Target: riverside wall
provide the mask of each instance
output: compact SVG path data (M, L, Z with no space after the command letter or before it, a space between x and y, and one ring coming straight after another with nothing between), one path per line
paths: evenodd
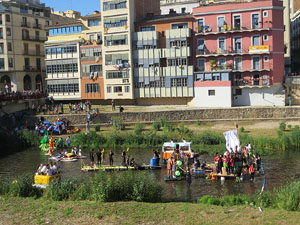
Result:
M225 120L229 121L250 120L263 120L270 119L268 120L300 119L300 107L294 107L264 107L256 108L250 107L228 108L217 108L189 110L173 111L138 112L109 113L105 113L92 117L92 124L99 124L108 123L113 118L117 117L121 118L124 122L129 123L141 122L148 123L155 121L163 117L170 121L198 121L196 120L205 121L220 121ZM63 115L43 115L46 121L56 122L58 118L62 119L66 119L70 121L72 125L84 125L87 120L87 116L83 114L65 114ZM28 116L27 119L28 123L33 124L40 117L34 116Z

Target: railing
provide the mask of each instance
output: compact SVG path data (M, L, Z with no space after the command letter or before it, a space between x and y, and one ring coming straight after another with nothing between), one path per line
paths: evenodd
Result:
M89 77L93 74L94 77L94 72L82 72L82 74L80 75ZM102 77L103 76L102 71L98 71L97 73L98 77Z
M40 24L33 24L33 28L38 29L42 29L42 25Z
M31 26L29 25L32 25L28 22L21 22L21 27L26 27L30 28Z
M236 55L243 54L264 54L269 53L269 51L253 52L249 51L249 49L235 49L229 48L231 49L223 49L211 50L207 49L203 50L196 50L196 55L201 56L210 56L227 55L233 55L238 54Z
M39 42L43 42L47 41L47 37L43 37L31 36L22 36L22 40L33 41Z
M258 25L248 26L244 26L238 25L234 26L228 25L224 25L223 27L204 25L206 26L198 26L197 30L197 34L200 35L204 35L217 33L221 33L232 32L230 33L238 32L251 31L255 31L263 29L268 29L272 28L272 23L269 21L264 22L266 23L259 23Z
M299 85L300 83L300 76L290 76L285 78L285 83L288 84L292 84Z
M23 51L23 55L34 56L45 56L45 53L44 52L30 51Z
M262 77L258 78L242 79L234 79L233 84L233 86L249 86L253 87L257 86L270 86L271 84L271 78L265 78Z
M14 101L21 100L34 99L38 99L47 97L44 93L40 92L15 92L13 93L1 93L0 96L0 102Z

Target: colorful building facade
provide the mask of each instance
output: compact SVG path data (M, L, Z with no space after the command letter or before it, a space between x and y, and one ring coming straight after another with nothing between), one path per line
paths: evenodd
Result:
M193 80L193 59L192 55L193 35L193 18L190 14L180 15L174 15L153 17L152 19L145 19L136 23L136 31L133 36L133 45L134 49L133 53L134 69L134 95L138 103L145 104L187 104L192 101L194 95Z
M283 34L284 30L283 19L283 6L281 1L273 0L261 1L225 4L204 6L193 9L193 14L195 18L194 24L195 40L194 38L195 70L195 97L194 102L195 106L207 107L256 106L264 105L277 106L284 105L284 92L282 87L282 83L284 78L284 43Z

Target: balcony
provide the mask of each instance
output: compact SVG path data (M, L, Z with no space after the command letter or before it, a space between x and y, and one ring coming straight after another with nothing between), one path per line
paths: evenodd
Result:
M37 67L28 66L24 66L23 69L24 72L38 72L45 71L45 68Z
M33 24L33 28L36 29L42 29L42 25L40 24Z
M285 84L292 85L299 85L300 83L300 76L288 76L290 77L286 77L285 80Z
M253 87L259 88L266 87L270 87L272 82L271 83L271 78L268 76L261 76L258 78L247 78L249 79L244 78L238 79L234 79L232 85L235 86L242 88L255 88Z
M99 76L97 77L102 77L103 76L103 72L102 71L99 71L95 72L83 72L82 71L81 76L86 77L91 77L92 74L94 77L94 73L97 73L95 74Z
M47 37L43 37L31 36L22 36L22 40L29 41L39 42L43 42L47 41Z
M28 22L23 22L25 21L21 22L21 27L25 27L30 28L31 26L32 25Z
M210 50L206 48L203 50L196 50L196 57L209 57L226 56L245 55L249 55L256 54L254 55L266 54L270 54L269 47L270 46L266 45L264 46L249 46L249 48L247 49L231 49L233 48L228 49L224 49Z
M35 51L23 51L23 55L32 56L45 56L45 53L40 51L41 52Z
M248 32L263 31L267 31L271 29L273 24L268 21L267 20L264 24L260 24L256 27L249 26L244 26L236 25L238 26L224 25L223 27L204 25L206 26L198 26L196 36L199 35L207 35L218 34L235 33Z

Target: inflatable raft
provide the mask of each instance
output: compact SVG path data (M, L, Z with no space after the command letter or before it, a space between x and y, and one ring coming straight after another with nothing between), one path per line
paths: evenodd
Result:
M49 184L50 186L51 181L56 180L60 180L61 178L61 174L56 174L51 176L41 175L35 175L34 178L34 182L35 184L33 186L41 188L46 188Z

